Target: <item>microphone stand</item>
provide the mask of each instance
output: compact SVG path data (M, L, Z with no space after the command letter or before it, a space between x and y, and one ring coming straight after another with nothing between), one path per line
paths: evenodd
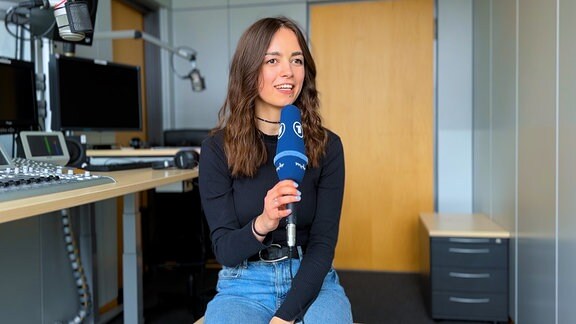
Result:
M296 203L288 203L287 205L290 210L291 208L291 214L287 218L286 233L287 231L287 242L289 253L289 260L290 278L294 278L292 270L292 255L296 242L296 218L297 220L296 211L296 207L297 207Z

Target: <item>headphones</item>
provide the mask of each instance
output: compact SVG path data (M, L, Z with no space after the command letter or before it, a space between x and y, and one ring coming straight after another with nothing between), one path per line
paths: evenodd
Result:
M200 154L196 150L192 149L186 149L182 150L179 150L176 154L174 158L174 163L177 168L182 169L190 169L194 168L199 165L199 160Z

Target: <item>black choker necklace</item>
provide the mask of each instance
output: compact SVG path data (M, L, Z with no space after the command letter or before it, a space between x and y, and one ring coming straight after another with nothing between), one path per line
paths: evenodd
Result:
M282 122L278 121L272 121L265 119L264 119L260 117L256 116L256 120L257 119L264 122L272 124L279 124Z

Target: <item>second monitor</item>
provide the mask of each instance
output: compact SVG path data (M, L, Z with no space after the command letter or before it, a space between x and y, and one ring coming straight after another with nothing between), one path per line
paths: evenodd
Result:
M107 131L111 132L122 131L142 131L141 78L141 67L105 61L55 54L50 58L49 67L50 94L53 130L91 132Z

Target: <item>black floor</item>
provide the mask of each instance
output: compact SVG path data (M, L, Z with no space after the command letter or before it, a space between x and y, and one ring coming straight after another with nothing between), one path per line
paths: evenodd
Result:
M489 322L453 321L435 321L429 318L425 306L418 275L414 274L355 271L337 271L351 303L355 323L374 324L476 324ZM145 322L159 324L186 323L190 324L203 315L207 303L214 294L213 288L216 282L218 267L213 265L212 269L207 269L201 282L190 282L190 269L176 267L172 268L168 267L158 269L146 274L144 285L144 293L145 305L144 312ZM123 324L122 315L112 320L108 324ZM203 275L196 273L195 277L199 278Z
M436 323L428 317L420 288L419 277L414 274L405 274L358 271L338 271L341 282L351 302L354 321L358 323L424 324L429 323Z
M215 288L219 266L214 266L206 269L201 273L196 269L191 269L184 267L166 268L156 269L155 273L150 273L144 282L144 315L146 323L192 323L199 318L203 316L208 301L212 298L215 293L214 286Z

